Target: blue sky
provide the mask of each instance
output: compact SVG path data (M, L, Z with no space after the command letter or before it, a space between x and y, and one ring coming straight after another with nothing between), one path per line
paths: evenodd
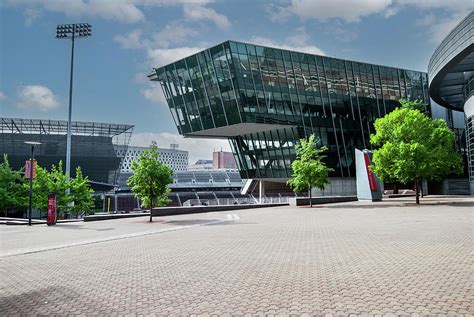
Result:
M238 0L221 1L121 0L7 0L0 2L0 117L8 117L66 119L67 113L69 75L70 41L54 39L56 24L88 22L92 25L92 37L78 40L76 47L73 105L73 120L135 124L133 144L145 145L156 139L161 147L166 147L171 143L179 143L182 149L191 151L191 159L210 158L212 149L228 148L226 141L183 139L178 135L159 87L147 81L146 75L152 67L160 66L220 42L231 39L310 52L348 59L425 71L431 54L442 39L474 6L471 1L461 0L329 0L256 1Z

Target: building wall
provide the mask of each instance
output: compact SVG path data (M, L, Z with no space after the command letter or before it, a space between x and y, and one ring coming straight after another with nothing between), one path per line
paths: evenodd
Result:
M160 153L159 159L161 163L168 164L173 171L187 171L188 163L188 158L189 154L187 151L177 150L170 149L158 148L158 152ZM138 158L141 153L149 147L130 146L126 148L120 148L118 151L119 156L123 156L124 157L121 164L121 172L126 173L132 173L131 166L133 161Z
M75 177L75 172L77 167L81 167L83 174L88 177L92 181L106 183L114 183L118 174L118 169L120 165L120 157L117 156L112 142L112 138L99 136L77 136L73 135L71 139L72 140L71 153L71 176ZM35 158L40 166L50 169L52 165L58 166L60 160L65 171L66 163L66 135L52 135L28 134L20 133L14 134L0 133L0 148L4 154L7 154L12 168L17 170L25 166L25 161L29 159L31 154L31 147L23 143L26 141L35 141L43 143L35 147Z
M329 184L322 190L315 188L312 189L312 197L323 196L357 196L357 186L355 177L347 178L330 178Z
M217 152L213 152L213 169L236 169L237 165L234 157L232 152L229 152L219 151Z
M193 164L188 166L188 171L198 171L209 170L213 169L213 161L211 160L202 160L202 159L197 161Z

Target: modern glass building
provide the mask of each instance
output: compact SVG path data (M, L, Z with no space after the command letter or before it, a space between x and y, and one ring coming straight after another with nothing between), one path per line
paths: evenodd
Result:
M228 41L171 64L153 70L149 78L160 83L179 133L188 137L227 138L233 150L242 178L282 181L291 177L291 163L295 156L295 143L314 132L318 139L318 146L327 146L329 150L327 157L328 165L334 168L333 177L355 177L354 149L371 148L368 137L374 132L373 125L374 121L397 107L399 98L420 99L429 105L428 80L426 73L273 48L232 41Z

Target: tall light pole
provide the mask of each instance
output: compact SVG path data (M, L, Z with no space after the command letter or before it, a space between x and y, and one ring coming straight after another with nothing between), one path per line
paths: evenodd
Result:
M29 168L29 199L28 220L28 225L31 226L32 210L32 201L33 181L33 177L34 165L33 167L34 161L34 149L35 145L39 145L42 143L38 142L30 141L26 141L23 143L30 145L31 145L31 152Z
M61 39L71 39L72 41L71 57L70 68L70 78L69 101L68 119L67 134L66 164L66 175L68 180L70 179L71 161L71 126L72 104L73 78L74 51L75 38L83 38L91 36L91 25L86 23L81 23L77 24L65 24L57 26L56 34L56 38Z

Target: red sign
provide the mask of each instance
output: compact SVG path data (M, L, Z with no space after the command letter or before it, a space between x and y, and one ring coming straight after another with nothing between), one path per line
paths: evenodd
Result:
M364 156L365 162L368 178L370 188L371 192L376 192L378 191L376 182L375 177L372 170L369 168L370 164L370 159L368 153L364 153Z
M25 164L25 179L30 179L30 174L31 166L30 168L31 160L27 160ZM36 160L33 160L33 179L37 178L36 177L36 168L37 164Z

